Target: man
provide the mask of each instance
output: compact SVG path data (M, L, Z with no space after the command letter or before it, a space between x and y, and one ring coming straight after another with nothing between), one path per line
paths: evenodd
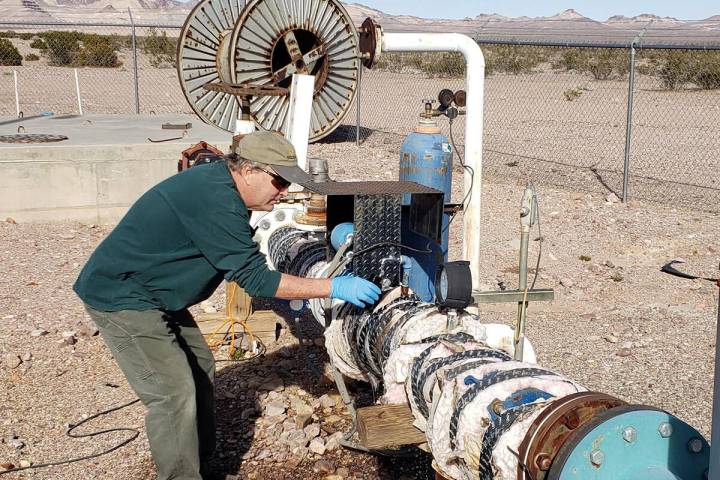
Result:
M201 479L207 472L207 461L213 452L215 440L214 402L214 358L187 308L209 297L223 280L236 282L252 296L288 299L337 298L362 307L376 302L381 291L374 284L353 275L331 279L305 279L271 271L252 236L249 220L249 210L269 211L286 193L291 182L312 188L311 178L298 167L293 146L279 134L268 132L256 132L242 138L223 162L197 166L166 179L144 194L94 252L81 272L74 287L132 388L147 408L146 428L159 479Z

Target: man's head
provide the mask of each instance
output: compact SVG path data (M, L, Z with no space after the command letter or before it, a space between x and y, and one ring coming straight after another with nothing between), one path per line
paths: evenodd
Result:
M230 169L237 188L248 209L270 211L277 202L286 194L291 183L296 183L305 186L312 183L311 177L297 166L297 158L293 145L277 132L255 132L233 141L231 152L225 159Z

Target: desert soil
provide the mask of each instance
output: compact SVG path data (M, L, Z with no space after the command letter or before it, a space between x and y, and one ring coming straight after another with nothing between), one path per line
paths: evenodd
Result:
M622 204L610 193L589 193L556 188L537 182L541 212L541 231L533 231L531 262L537 257L540 235L544 240L537 286L555 288L555 302L530 305L528 331L542 365L562 372L590 389L615 395L625 400L665 408L709 436L710 424L717 288L707 282L679 280L658 271L664 262L680 257L688 261L687 270L706 276L717 276L720 242L717 214L639 201ZM19 224L9 219L0 222L0 359L0 463L39 463L101 451L125 437L126 433L72 440L64 435L67 426L91 414L133 399L133 395L100 336L93 336L93 325L70 288L87 257L113 225L61 224ZM337 433L349 429L349 419L333 386L320 376L327 358L319 340L322 331L313 320L305 318L299 329L292 324L262 358L239 364L221 363L217 379L218 447L214 464L220 472L240 478L360 478L429 478L427 458L385 459L336 448ZM525 182L487 174L483 179L482 271L478 273L485 289L517 288L518 208ZM85 462L30 471L10 478L57 479L150 479L155 471L144 434L142 407L137 404L92 422L87 430L117 425L138 428L141 437L120 450ZM310 146L310 154L328 158L334 179L392 180L398 177L398 135L373 133L359 149L352 143L331 140ZM298 401L312 409L314 416L305 436L322 438L327 448L322 455L304 446L287 446L278 440L283 431L294 432ZM514 322L514 308L495 305L481 308L481 316L488 321ZM451 229L451 258L459 258L462 239L462 218L456 218ZM222 288L202 308L221 310L225 301ZM279 418L267 416L270 403L288 408ZM455 172L453 199L460 201L461 171ZM353 392L367 401L370 394L366 386L355 383ZM306 340L302 346L298 339L299 331Z

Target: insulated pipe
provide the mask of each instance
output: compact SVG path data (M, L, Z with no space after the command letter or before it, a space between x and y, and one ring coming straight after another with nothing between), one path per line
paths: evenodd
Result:
M479 45L471 38L465 35L452 33L448 34L434 33L382 33L382 52L459 52L464 56L466 63L466 85L467 89L465 151L465 163L474 171L474 176L464 174L464 193L469 196L469 202L464 211L463 257L470 262L471 272L473 272L473 290L479 290L480 252L479 237L480 229L482 146L485 60Z

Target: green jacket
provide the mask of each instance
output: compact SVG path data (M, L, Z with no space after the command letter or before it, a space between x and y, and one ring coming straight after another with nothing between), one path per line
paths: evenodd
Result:
M208 298L223 280L236 282L252 296L271 297L275 295L280 281L281 273L269 270L265 258L252 238L248 211L236 188L227 166L223 161L194 167L168 178L145 193L130 209L125 216L91 256L74 285L74 290L85 303L97 310L106 311L159 309L173 311L182 309Z

